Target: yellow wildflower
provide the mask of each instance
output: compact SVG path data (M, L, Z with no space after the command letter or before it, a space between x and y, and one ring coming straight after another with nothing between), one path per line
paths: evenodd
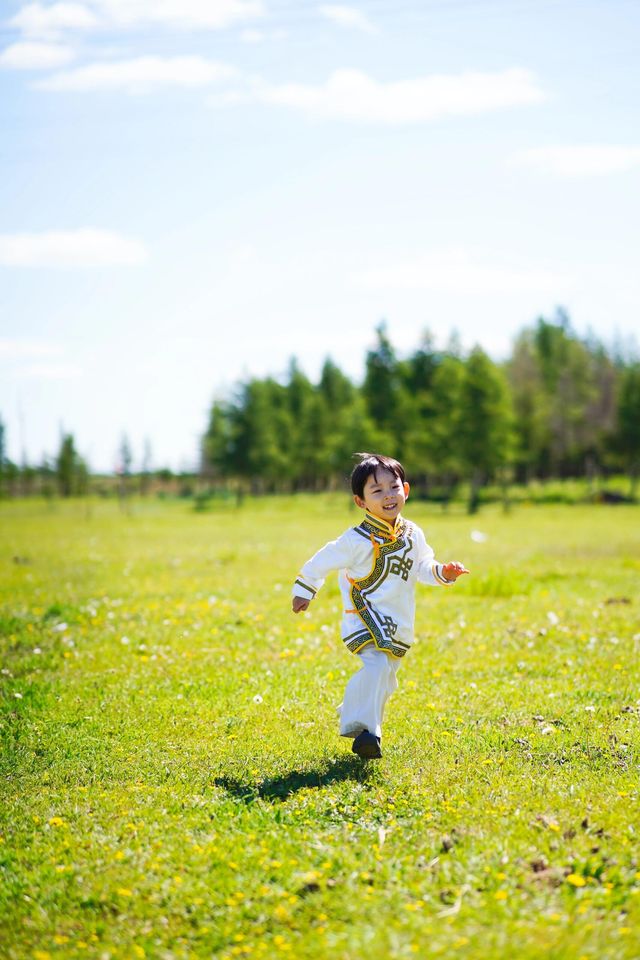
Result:
M566 881L570 884L576 887L582 887L586 885L586 881L584 877L578 874L572 873L566 877Z

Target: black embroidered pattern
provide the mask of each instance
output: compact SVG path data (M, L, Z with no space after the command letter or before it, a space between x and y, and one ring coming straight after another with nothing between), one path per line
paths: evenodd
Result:
M342 639L343 641L351 653L356 653L366 644L371 642L371 636L367 630L362 630L362 629Z
M394 621L392 617L386 614L382 619L382 628L385 635L390 639L394 638L398 628L398 624Z
M390 561L389 568L389 573L400 576L405 582L408 580L409 574L414 562L413 559L407 556L411 548L411 544L401 557L395 558Z

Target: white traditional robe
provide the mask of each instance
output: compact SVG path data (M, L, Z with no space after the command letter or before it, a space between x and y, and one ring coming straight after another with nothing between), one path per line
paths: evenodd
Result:
M442 565L435 560L433 550L427 543L423 532L417 525L398 515L394 526L366 511L363 521L322 548L304 565L293 587L293 595L312 600L331 571L339 570L339 583L343 601L342 638L349 651L356 653L372 641L377 649L395 658L402 658L414 642L415 588L417 582L436 586L450 583L443 576Z

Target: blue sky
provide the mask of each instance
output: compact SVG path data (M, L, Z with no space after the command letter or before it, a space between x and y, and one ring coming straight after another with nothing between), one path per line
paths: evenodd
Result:
M443 345L455 329L467 347L478 341L496 358L506 355L515 332L563 304L579 333L591 329L606 341L630 338L639 326L640 140L638 111L640 8L633 0L403 0L337 4L260 0L66 0L62 2L5 2L0 3L0 412L7 427L9 456L34 462L57 450L61 428L74 433L78 448L96 470L114 469L121 436L126 431L138 463L148 437L155 465L193 465L211 402L244 376L283 373L293 355L313 378L327 354L356 379L381 318L400 353L415 349L425 328Z

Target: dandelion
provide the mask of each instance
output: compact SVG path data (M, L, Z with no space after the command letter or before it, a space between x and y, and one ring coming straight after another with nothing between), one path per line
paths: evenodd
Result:
M261 704L263 702L263 698L261 695L257 694L253 697L253 702L257 704Z
M61 826L65 824L65 821L60 816L55 816L50 818L48 822L50 826Z
M494 895L494 899L499 901L503 901L507 899L508 896L507 891L503 890L498 890Z
M584 887L586 884L586 879L581 875L575 873L571 873L564 879L571 885L578 888Z
M123 897L131 897L133 894L131 889L122 887L117 889L117 894Z

